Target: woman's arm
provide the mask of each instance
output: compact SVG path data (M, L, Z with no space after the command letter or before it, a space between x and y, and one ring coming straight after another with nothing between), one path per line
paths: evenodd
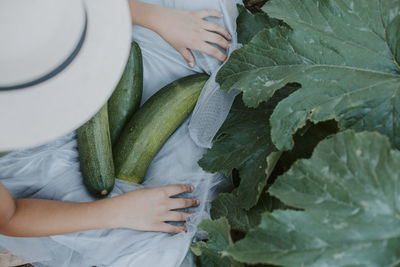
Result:
M1 229L6 226L13 216L14 216L16 208L16 205L14 200L4 186L0 183L0 229Z
M228 40L231 40L231 36L223 27L216 23L205 21L203 18L212 16L221 18L223 15L219 12L215 10L206 10L188 11L175 9L129 0L130 7L133 23L155 31L181 54L191 67L195 65L194 57L190 51L191 49L203 52L216 58L221 61L225 61L227 56L218 49L209 43L216 44L222 48L226 49L229 45Z
M196 206L200 203L195 199L171 198L171 196L186 192L194 191L190 185L177 185L147 189L140 189L116 197L85 203L76 203L37 199L13 199L4 186L0 182L0 234L12 236L26 237L55 235L94 229L117 228L127 228L145 231L157 231L175 233L185 231L185 227L167 224L166 221L185 221L188 214L173 210L187 207Z

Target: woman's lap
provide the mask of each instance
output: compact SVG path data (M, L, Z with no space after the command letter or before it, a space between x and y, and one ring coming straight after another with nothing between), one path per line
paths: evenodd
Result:
M87 266L92 265L103 266L155 266L178 266L183 259L196 230L197 223L209 213L209 202L217 191L216 186L222 185L225 178L220 174L210 174L203 171L196 163L205 150L195 145L188 133L189 118L185 121L166 142L152 162L143 184L137 185L117 180L115 188L111 194L113 196L139 188L161 186L169 184L190 183L197 187L191 196L198 197L202 202L201 206L193 210L195 214L188 223L188 232L175 235L134 231L125 229L99 230L42 238L12 238L0 236L0 246L10 250L30 261L36 260L48 266ZM14 197L28 197L52 199L67 201L90 201L95 200L87 192L83 185L79 165L75 131L67 135L45 145L30 149L15 151L0 159L0 180ZM175 50L154 33L136 25L133 30L133 39L138 42L143 51L144 75L144 89L143 102L160 88L178 78L199 72L210 72L219 63L205 55L196 54L197 66L192 70ZM230 0L189 1L177 0L175 1L153 1L172 7L184 9L194 8L217 8Z

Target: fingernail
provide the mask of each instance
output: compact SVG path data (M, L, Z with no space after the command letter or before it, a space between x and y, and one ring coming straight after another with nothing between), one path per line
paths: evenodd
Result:
M199 205L200 203L200 202L197 198L196 200L196 205Z
M227 36L230 41L232 38L230 34L227 35Z
M193 191L194 191L194 187L192 186L190 186L190 190Z
M192 69L194 66L194 62L192 60L190 63L189 61L189 65Z

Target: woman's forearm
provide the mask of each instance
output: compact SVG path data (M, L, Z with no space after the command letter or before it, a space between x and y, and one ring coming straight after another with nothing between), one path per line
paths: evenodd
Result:
M55 235L94 229L113 228L112 212L115 199L108 199L87 203L78 203L62 202L50 200L34 199L15 199L16 208L14 214L7 224L3 225L0 229L0 234L11 236L22 236L26 237Z
M154 31L157 31L157 25L160 20L162 17L163 9L165 9L166 8L158 5L156 5L144 3L137 1L132 0L128 0L129 2L130 10L132 19L132 23L138 25L145 27Z

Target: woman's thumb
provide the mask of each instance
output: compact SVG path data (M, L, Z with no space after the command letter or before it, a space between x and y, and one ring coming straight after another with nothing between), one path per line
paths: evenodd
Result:
M193 55L191 51L188 49L186 48L181 51L180 52L180 53L188 63L191 68L193 68L195 64L195 60Z

